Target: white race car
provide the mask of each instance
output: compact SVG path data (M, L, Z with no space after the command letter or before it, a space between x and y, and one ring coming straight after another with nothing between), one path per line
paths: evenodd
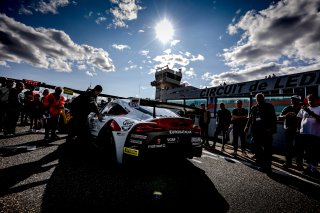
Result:
M101 122L93 112L88 117L89 133L95 146L104 151L110 160L121 164L151 157L156 157L165 158L170 155L179 156L186 158L201 157L202 151L202 146L199 127L195 125L191 119L179 116L178 114L167 108L158 107L162 105L168 107L169 104L153 101L136 99L117 99L108 103L101 111L103 118Z

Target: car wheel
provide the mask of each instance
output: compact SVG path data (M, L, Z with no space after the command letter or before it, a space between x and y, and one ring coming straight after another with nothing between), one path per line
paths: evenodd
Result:
M104 129L103 129L100 135L98 140L98 144L106 158L108 162L108 163L115 164L116 162L116 155L115 142L111 129L106 128Z

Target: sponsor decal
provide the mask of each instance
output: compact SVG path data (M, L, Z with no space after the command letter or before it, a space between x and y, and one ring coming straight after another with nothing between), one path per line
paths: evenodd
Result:
M176 138L167 138L167 143L176 143Z
M161 139L159 137L156 142L156 144L161 144Z
M142 141L138 140L130 139L129 142L132 143L138 144L142 144Z
M129 101L129 106L133 107L134 108L138 108L140 105L140 99L138 98L132 98L130 102Z
M126 134L122 132L117 132L117 134L116 132L117 136L125 136Z
M124 153L127 154L135 156L138 156L139 154L139 150L126 147L124 147Z
M151 145L148 145L148 148L165 148L166 146L166 144L155 144Z
M195 145L201 144L201 137L191 137L191 142L194 146Z
M123 120L122 129L125 131L129 130L132 126L133 126L134 122L135 121L129 120L125 120L124 122Z
M147 139L147 136L145 135L131 134L131 138L142 139Z
M192 131L190 130L169 130L169 134L192 134Z

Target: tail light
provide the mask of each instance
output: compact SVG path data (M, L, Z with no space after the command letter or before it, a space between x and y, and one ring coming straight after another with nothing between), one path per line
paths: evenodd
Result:
M188 119L180 118L159 118L161 119L156 119L151 122L138 124L134 127L133 131L138 132L153 132L169 130L191 130L195 132L200 133L201 131L200 127L193 124L192 120Z
M120 131L121 129L121 128L116 121L113 120L110 125L110 126L113 132L114 131Z
M150 132L163 131L164 129L156 124L157 123L142 123L140 124L139 124L135 126L133 131L138 133L145 132Z
M199 126L195 125L194 124L192 129L194 132L201 133L201 128Z

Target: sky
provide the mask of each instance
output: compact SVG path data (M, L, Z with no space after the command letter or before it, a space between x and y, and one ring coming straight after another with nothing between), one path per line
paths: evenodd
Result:
M320 69L320 0L154 0L0 0L0 76L38 81L53 85L83 90L98 84L102 85L104 94L125 97L155 98L155 88L149 84L155 79L156 70L167 65L174 70L181 70L183 75L182 83L200 88L217 86L225 82L228 84L266 78L264 77L273 74L278 76Z

